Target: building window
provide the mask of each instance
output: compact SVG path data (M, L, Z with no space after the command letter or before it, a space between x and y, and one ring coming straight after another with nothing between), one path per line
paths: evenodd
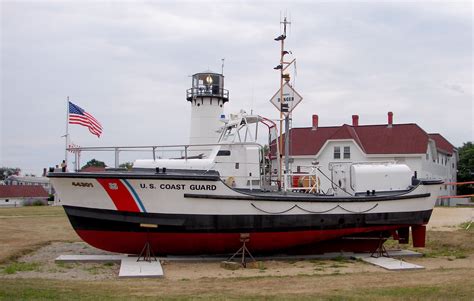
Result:
M343 158L346 159L350 159L350 148L349 146L345 146L344 149Z
M335 146L334 149L334 159L340 159L341 157L341 151L339 146Z

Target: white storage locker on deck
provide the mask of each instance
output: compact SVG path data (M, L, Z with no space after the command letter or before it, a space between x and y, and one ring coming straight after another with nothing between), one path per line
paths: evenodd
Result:
M350 169L351 177L351 187L356 193L360 193L373 190L378 191L394 191L405 190L411 185L411 181L413 174L410 168L404 164L353 164Z

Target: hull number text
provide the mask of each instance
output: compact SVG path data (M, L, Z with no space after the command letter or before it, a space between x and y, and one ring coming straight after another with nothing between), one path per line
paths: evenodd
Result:
M84 182L72 182L72 186L81 187L93 187L93 184L92 183Z

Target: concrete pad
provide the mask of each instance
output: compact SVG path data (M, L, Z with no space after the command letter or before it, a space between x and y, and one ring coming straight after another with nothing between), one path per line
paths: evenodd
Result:
M423 254L415 251L409 250L387 250L388 253L390 257L423 257Z
M116 262L120 262L122 259L127 258L127 255L61 255L54 260L57 262L64 262L68 263L73 262L78 262L97 263Z
M387 250L389 257L393 257L397 258L402 257L422 257L423 255L422 253L414 252L416 251L406 250ZM357 258L359 259L372 257L372 253L354 253L353 258Z
M138 257L127 257L122 259L120 268L119 277L163 277L164 275L163 270L161 264L159 260L150 262L144 261L137 261Z
M385 257L377 257L379 258L371 257L362 257L361 260L368 263L379 266L388 270L394 271L401 270L411 270L424 269L424 267L422 266L406 262L397 259Z

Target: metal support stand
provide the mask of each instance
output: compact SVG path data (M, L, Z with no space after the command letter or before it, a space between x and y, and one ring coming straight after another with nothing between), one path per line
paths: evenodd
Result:
M142 261L150 262L155 261L155 262L158 261L155 255L154 254L149 241L149 232L147 232L147 240L144 246L137 259L137 262Z
M227 260L228 261L232 261L237 255L241 255L241 263L244 268L246 268L246 253L249 255L252 260L252 261L256 261L246 246L246 243L250 241L250 234L248 233L241 233L240 236L240 242L244 243L243 244L242 247Z
M384 245L385 242L382 236L382 234L379 239L379 243L377 249L372 252L371 257L377 258L381 257L385 257L389 258L390 257Z

